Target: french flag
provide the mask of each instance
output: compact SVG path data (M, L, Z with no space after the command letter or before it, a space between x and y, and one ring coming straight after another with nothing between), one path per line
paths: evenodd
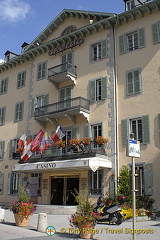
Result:
M62 140L62 139L66 134L63 128L59 125L56 130L55 132L51 137L53 141L54 142L58 142L56 141Z

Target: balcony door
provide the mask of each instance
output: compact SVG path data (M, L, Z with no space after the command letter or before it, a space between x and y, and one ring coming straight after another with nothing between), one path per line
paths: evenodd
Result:
M71 100L70 102L71 96L71 92L72 88L71 87L67 87L59 90L60 104L60 109L64 109L68 108L67 109L71 107Z
M62 57L62 72L65 71L71 72L73 61L73 54L74 53L70 52L66 54L63 54Z

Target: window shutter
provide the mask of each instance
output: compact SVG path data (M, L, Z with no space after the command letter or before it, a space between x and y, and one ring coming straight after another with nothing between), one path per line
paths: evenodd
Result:
M135 70L133 74L134 74L134 93L140 93L141 91L141 86L140 75L140 71L139 70Z
M11 192L11 173L8 173L8 177L7 186L7 194L9 194L10 196Z
M115 187L114 178L111 176L109 179L109 195L111 199L114 199L115 197Z
M3 160L4 158L4 151L5 141L1 141L0 144L0 160Z
M127 119L123 119L122 121L121 119L121 124L122 138L122 146L125 147L127 143L128 135L128 120Z
M91 131L90 124L88 124L84 126L84 137L91 137Z
M101 43L101 47L102 45L101 49L101 53L102 59L105 58L109 57L108 56L107 42L107 40L102 40Z
M45 78L46 76L46 62L42 63L42 78Z
M92 171L90 169L88 172L88 190L90 195L91 195L92 181Z
M153 42L154 44L159 42L160 40L160 32L158 30L158 23L156 23L152 25L152 34Z
M24 102L21 102L20 105L20 114L19 119L21 119L22 121L23 117L24 107Z
M77 138L79 130L80 129L76 126L77 127L72 127L71 134L71 138Z
M126 79L126 83L127 95L130 95L134 93L133 84L133 72L127 72L126 77L127 81Z
M158 114L158 126L159 138L160 140L160 114Z
M150 138L149 123L149 115L145 115L143 116L142 117L142 126L143 140L144 145L145 144L149 144L150 142Z
M0 194L3 194L4 182L4 173L0 173Z
M120 36L119 37L119 53L121 54L125 53L125 37L126 36L122 35Z
M63 55L62 58L62 63L63 63L67 62L67 58L66 55Z
M44 105L48 105L49 99L49 94L47 93L48 94L44 94Z
M107 84L107 77L103 77L102 80L102 99L106 99L107 97L107 90L108 92Z
M142 28L138 30L138 44L139 48L141 48L145 47L145 33L144 28Z
M95 80L93 80L89 82L89 98L91 103L94 103L95 101Z
M71 51L70 53L68 53L67 57L67 61L72 64L73 62L73 55Z
M15 152L15 141L13 138L11 141L10 139L10 144L9 155L9 159L13 159L13 155L12 157L14 150Z
M31 107L31 116L34 116L35 106L36 98L34 97L32 98Z
M150 164L145 164L144 169L144 189L145 195L152 195L153 193L153 176L152 167L152 163L148 163Z

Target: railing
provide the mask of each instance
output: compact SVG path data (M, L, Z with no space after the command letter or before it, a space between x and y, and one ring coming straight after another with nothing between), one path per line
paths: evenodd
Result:
M39 107L35 109L35 111L34 116L37 117L43 116L45 115L52 114L64 111L77 109L82 110L86 111L84 112L89 112L89 100L81 97L76 97L78 98L67 99L69 100L62 101L55 103Z
M66 62L48 69L48 79L51 79L58 74L66 72L71 74L72 75L76 76L76 66L68 62Z

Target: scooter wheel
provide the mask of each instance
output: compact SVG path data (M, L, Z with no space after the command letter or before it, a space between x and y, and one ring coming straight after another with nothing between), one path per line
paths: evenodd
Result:
M119 225L123 222L123 218L121 214L120 213L116 213L117 222L116 220L115 224L118 225Z

